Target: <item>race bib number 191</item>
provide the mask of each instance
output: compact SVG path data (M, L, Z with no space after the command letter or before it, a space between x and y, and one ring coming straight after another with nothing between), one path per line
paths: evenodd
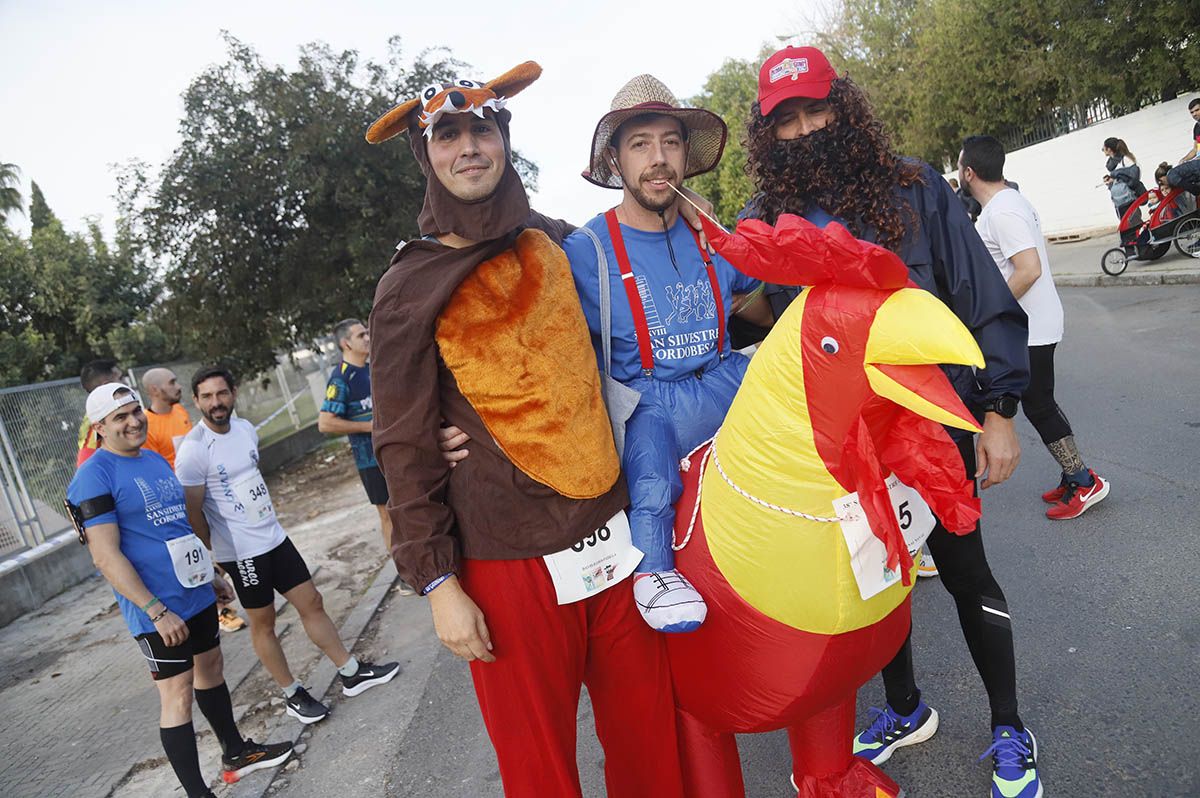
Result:
M208 550L194 533L165 541L176 576L181 585L186 588L194 588L213 581L213 567Z

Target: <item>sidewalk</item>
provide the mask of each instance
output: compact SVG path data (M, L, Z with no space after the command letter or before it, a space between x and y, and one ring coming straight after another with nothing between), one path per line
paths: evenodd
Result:
M131 640L106 582L97 575L55 598L40 609L0 629L0 712L6 721L0 729L0 749L6 753L0 768L0 794L8 798L124 798L184 795L164 758L158 735L158 698L136 645ZM366 501L348 449L344 443L323 449L267 479L283 524L306 559L331 617L340 626L349 618L378 574L387 583L395 571L382 552L377 513ZM260 740L282 712L282 700L252 651L248 630L222 636L226 678L243 733ZM323 658L305 637L294 612L285 608L279 618L279 635L298 678L310 680ZM219 747L198 710L193 718L198 732L202 768L215 779L219 773ZM375 651L358 651L373 658Z
M1115 277L1104 274L1099 262L1104 252L1119 245L1115 226L1112 232L1099 232L1084 240L1060 243L1048 243L1047 250L1055 283L1059 287L1114 287L1140 285L1179 284L1200 284L1200 259L1186 257L1178 252L1173 243L1167 254L1157 260L1148 262L1131 262L1123 275Z

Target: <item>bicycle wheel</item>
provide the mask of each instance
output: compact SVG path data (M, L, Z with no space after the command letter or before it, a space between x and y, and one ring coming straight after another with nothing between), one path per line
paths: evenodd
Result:
M1128 263L1128 257L1122 248L1114 248L1105 252L1102 257L1101 262L1102 270L1107 274L1111 276L1118 276L1126 270Z
M1200 258L1200 217L1182 221L1176 229L1175 246L1179 253L1194 258Z

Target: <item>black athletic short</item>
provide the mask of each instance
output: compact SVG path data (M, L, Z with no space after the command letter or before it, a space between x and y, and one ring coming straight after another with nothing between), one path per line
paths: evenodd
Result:
M273 604L274 592L285 593L312 578L302 557L290 539L285 537L284 541L272 550L259 556L236 561L220 563L232 580L235 591L243 607L247 609L257 609Z
M167 646L158 631L134 637L148 665L154 680L166 679L192 670L194 656L209 651L219 645L218 607L214 603L185 622L189 631L189 636L182 644L172 647Z
M389 498L388 490L384 476L377 465L362 469L358 472L371 504L378 506L386 505Z

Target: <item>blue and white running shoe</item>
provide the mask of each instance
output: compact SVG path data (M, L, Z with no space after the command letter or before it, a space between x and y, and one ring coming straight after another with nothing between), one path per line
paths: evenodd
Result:
M1043 788L1037 769L1037 744L1033 734L1027 729L1019 732L1013 726L999 726L993 731L993 743L981 757L981 761L990 755L993 760L993 770L991 798L1042 798Z
M912 714L905 716L898 715L888 704L883 710L873 707L869 710L873 719L869 727L853 739L853 754L879 765L887 761L895 749L925 741L932 737L937 730L939 721L937 712L921 700Z

